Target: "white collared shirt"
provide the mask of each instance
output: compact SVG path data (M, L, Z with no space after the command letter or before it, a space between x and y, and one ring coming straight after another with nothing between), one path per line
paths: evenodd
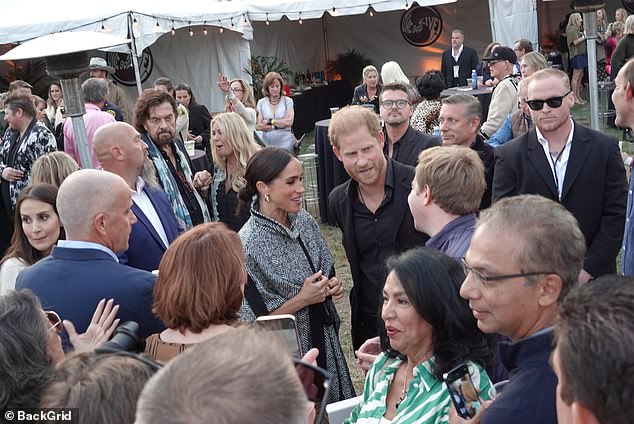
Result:
M464 44L462 45L461 45L459 49L457 54L454 53L454 51L453 46L451 49L452 55L455 61L457 62L463 50L463 48Z
M538 141L542 147L547 160L550 166L558 193L558 197L561 202L564 181L571 148L571 144L574 132L574 121L570 117L571 124L571 128L569 133L563 150L560 152L558 157L554 157L550 152L548 140L543 136L540 130L536 126L536 133Z
M138 177L136 185L136 190L131 190L133 203L134 202L148 219L156 231L164 245L167 248L169 244L167 236L161 221L151 201L144 190L145 182L141 177Z
M114 258L115 262L120 262L117 256L112 250L105 246L97 243L85 241L71 240L58 240L57 245L58 247L72 249L93 249L102 251L107 253Z

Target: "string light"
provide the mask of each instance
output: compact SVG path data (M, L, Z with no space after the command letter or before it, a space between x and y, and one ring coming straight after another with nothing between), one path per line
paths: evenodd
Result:
M233 16L231 19L231 28L234 28L235 27L233 21Z
M299 24L302 25L303 23L301 16L301 13L303 12L299 12Z
M407 8L409 7L408 0L406 0L405 5L406 9Z
M369 16L372 17L374 16L374 13L370 4L368 5L369 9Z
M134 16L133 19L133 23L136 24L138 23L137 18L133 15Z
M270 25L268 13L267 11L266 16L266 25L268 26Z
M336 11L336 10L335 6L333 6L332 11L334 14Z
M174 36L176 32L174 26L174 20L172 20L172 22L171 35Z
M102 21L101 30L102 32L106 30L105 29L104 21Z
M194 34L192 29L191 26L191 21L188 22L189 28L189 33L190 37L193 37Z
M206 26L206 21L204 21L203 26L204 26L203 29L203 34L206 36L208 33Z
M247 22L247 18L246 14L247 13L243 14L244 20L245 25Z
M160 28L160 25L158 19L156 21L156 28Z

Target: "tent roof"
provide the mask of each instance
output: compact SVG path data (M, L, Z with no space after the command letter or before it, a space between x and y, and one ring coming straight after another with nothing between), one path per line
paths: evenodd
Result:
M173 29L198 25L221 26L242 33L248 40L251 36L252 31L249 21L275 21L285 16L291 20L304 19L319 18L326 12L334 16L361 14L367 12L369 5L377 12L404 9L414 3L409 0L202 0L184 3L172 0L112 0L87 4L84 0L64 0L62 4L45 0L32 0L27 2L13 1L2 6L3 17L11 17L0 23L0 44L16 43L56 32L77 30L107 32L124 38L128 38L128 17L131 13L137 21L133 27L138 51L151 44L161 35ZM457 0L418 0L417 4L428 6L454 2Z

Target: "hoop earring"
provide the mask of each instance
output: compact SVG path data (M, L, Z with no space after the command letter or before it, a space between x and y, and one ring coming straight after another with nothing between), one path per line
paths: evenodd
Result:
M267 203L270 202L270 194L266 193L268 194L265 194L264 199Z

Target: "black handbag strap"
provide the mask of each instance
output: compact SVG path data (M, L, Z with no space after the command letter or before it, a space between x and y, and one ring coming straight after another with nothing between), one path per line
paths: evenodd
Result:
M265 316L269 314L269 312L263 299L255 284L250 275L248 275L247 283L245 287L244 294L248 302L256 317Z

